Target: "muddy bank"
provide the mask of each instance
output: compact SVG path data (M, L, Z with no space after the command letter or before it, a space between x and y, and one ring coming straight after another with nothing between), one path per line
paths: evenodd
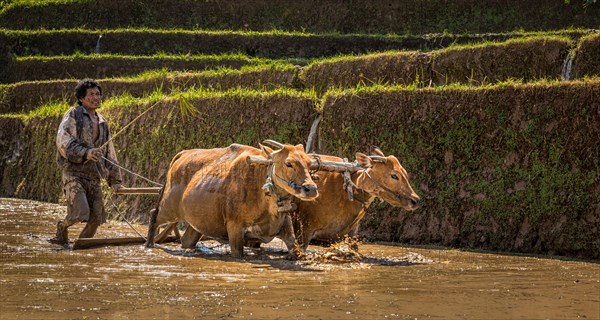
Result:
M408 213L383 203L372 205L361 223L361 233L369 238L415 244L431 243L466 248L483 248L492 250L564 255L600 259L600 171L598 165L600 126L600 81L554 84L495 86L475 89L417 90L386 88L340 93L326 98L320 130L321 146L327 153L351 157L356 152L364 152L371 145L378 145L384 153L396 155L410 174L414 189L423 199L421 209Z

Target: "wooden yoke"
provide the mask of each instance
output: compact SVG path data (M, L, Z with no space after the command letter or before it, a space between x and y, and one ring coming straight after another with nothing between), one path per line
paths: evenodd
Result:
M362 168L350 162L339 162L320 160L313 158L310 165L310 169L316 171L320 171L337 172L341 173L346 172L353 173L362 169ZM140 195L144 194L149 195L157 195L160 193L161 187L146 187L130 188L124 187L114 193L118 195ZM267 159L261 156L248 156L246 160L250 165L268 165L271 163Z
M310 169L318 171L340 172L348 172L352 173L364 169L350 162L338 162L312 159L310 165ZM261 156L248 156L246 160L249 164L254 165L268 165L271 163L267 159Z

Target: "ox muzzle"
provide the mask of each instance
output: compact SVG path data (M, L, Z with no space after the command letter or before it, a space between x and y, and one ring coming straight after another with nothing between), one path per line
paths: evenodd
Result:
M308 184L304 184L300 187L300 191L301 193L303 198L312 199L318 197L318 193L317 186L313 183L306 183Z

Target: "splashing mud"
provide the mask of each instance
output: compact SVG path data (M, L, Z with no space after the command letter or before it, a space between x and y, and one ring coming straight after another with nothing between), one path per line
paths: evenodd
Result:
M154 250L135 245L71 251L46 242L54 233L56 221L64 216L64 207L52 204L16 199L0 199L0 315L0 319L188 319L193 318L300 319L465 318L521 318L525 319L552 318L600 318L600 290L599 267L597 263L533 257L458 251L440 248L410 248L381 244L358 244L359 251L354 250L355 243L345 241L327 248L311 246L305 259L298 261L287 261L285 246L277 241L264 245L259 249L246 249L247 256L242 260L230 258L228 246L212 241L202 241L194 250L182 249L176 244L164 244ZM97 237L129 237L137 235L126 224L111 222L100 227ZM77 235L84 225L76 225L70 234ZM145 226L134 225L143 235Z

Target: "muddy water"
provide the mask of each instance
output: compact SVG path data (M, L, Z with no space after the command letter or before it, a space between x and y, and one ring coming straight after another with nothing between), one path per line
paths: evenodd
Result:
M362 262L339 262L331 252L319 247L311 247L309 259L297 262L285 261L281 243L266 244L261 251L249 251L246 260L236 260L229 257L227 247L213 242L203 242L194 250L181 250L174 244L165 245L160 249L147 249L139 245L71 251L46 243L53 233L55 221L64 215L64 207L46 203L0 198L0 319L171 319L214 318L276 319L313 318L323 319L448 318L487 319L600 318L600 265L596 263L438 249L411 248L377 244L361 245ZM101 227L97 237L136 236L126 224L109 223ZM76 236L82 227L77 225L71 233ZM141 232L146 232L142 225L133 225Z

